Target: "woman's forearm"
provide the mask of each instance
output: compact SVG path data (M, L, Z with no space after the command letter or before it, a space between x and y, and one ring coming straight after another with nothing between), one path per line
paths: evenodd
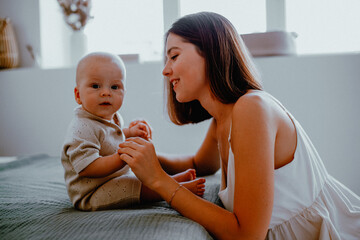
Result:
M158 153L157 152L157 156L160 163L163 169L169 174L174 174L185 171L186 170L190 168L195 169L196 171L196 167L194 164L194 156L189 155L187 156L181 156Z
M199 223L219 239L227 239L247 235L257 240L257 228L252 227L253 223L244 222L244 223L239 222L237 215L222 208L197 196L190 191L183 187L179 187L179 183L169 176L160 165L161 160L164 165L173 171L187 168L195 165L189 160L192 158L180 158L160 157L156 155L152 142L139 138L133 138L121 143L119 150L120 158L126 162L135 174L145 186L156 192L175 209L185 216ZM208 158L201 158L204 165ZM261 232L260 238L264 239L263 233ZM175 163L169 163L171 159ZM248 229L256 229L253 231Z
M204 176L214 174L219 168L219 162L218 157L206 157L200 158L203 160L196 159L196 156L190 155L180 156L176 155L172 155L157 153L158 159L162 167L167 173L171 174L175 174L186 170L191 168L196 170L198 176Z
M216 136L216 131L215 122L213 121L204 140L198 151L194 155L182 156L169 155L161 154L157 153L158 160L163 168L167 173L174 174L192 168L196 170L198 176L202 176L214 174L220 167L220 161L218 148L218 144Z
M162 197L162 198L168 202L171 200L171 206L184 216L200 224L205 227L207 231L208 231L218 239L229 239L242 234L240 230L240 225L235 215L232 213L222 208L195 195L185 188L183 187L178 189L179 184L172 179L168 178L169 179L159 181L159 183L153 190L159 193Z

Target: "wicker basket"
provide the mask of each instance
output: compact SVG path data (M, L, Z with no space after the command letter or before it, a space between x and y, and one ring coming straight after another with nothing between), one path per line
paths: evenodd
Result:
M14 31L11 22L9 18L0 18L0 68L13 68L18 66L19 62L19 52L17 43Z

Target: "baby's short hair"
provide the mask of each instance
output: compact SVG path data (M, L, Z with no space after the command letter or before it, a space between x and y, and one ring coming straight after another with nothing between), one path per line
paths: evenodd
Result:
M120 56L107 52L92 52L82 57L78 63L76 71L76 83L78 86L79 77L78 79L79 74L82 69L82 68L86 67L87 64L90 59L97 58L101 58L109 60L113 61L112 62L117 64L121 70L123 75L123 80L125 84L126 76L126 70L125 65L123 61Z

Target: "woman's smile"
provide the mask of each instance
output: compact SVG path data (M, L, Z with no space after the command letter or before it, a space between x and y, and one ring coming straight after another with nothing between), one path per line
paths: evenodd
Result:
M180 80L178 79L171 79L170 82L172 84L174 91L175 89L175 88Z

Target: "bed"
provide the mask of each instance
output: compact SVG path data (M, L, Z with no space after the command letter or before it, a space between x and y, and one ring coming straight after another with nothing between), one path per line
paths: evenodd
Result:
M124 239L212 239L211 235L200 225L182 216L174 210L164 201L156 203L143 205L125 209L100 211L96 212L84 212L74 209L68 197L63 177L63 170L59 157L52 157L45 155L18 157L17 160L6 163L0 163L0 239ZM219 188L219 175L207 176L206 190L204 198L221 206L221 202L217 195Z

